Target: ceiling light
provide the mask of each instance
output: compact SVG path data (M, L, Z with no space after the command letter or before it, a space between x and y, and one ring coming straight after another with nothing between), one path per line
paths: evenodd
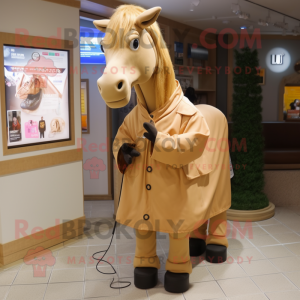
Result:
M271 23L271 19L270 10L268 11L268 15L266 19L266 23L270 24Z
M198 6L200 2L199 0L194 0L196 1L192 1L190 5L190 11L194 11L194 7Z
M241 11L240 6L237 4L231 4L231 8L233 13L237 15L238 15L239 18L246 20L250 18L250 14L245 13Z
M241 10L240 9L239 5L237 4L232 4L231 7L233 13L238 14L239 14Z
M274 26L278 28L287 30L288 28L288 23L279 22L275 22L277 23L274 23Z
M296 26L295 27L292 31L292 33L294 36L298 36L300 33L299 31L300 27Z
M269 26L269 23L266 21L259 19L258 24L258 25L263 26Z
M283 17L283 22L275 22L273 25L278 28L286 30L288 30L288 23L285 22L285 17Z
M241 26L240 29L243 29L241 30L246 29L248 28L245 26Z
M250 14L245 14L247 13L240 12L238 16L239 16L239 18L246 20L250 18Z

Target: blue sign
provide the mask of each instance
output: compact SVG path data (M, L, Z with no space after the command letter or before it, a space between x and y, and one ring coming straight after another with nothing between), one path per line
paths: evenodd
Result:
M105 36L105 33L101 32L97 29L90 28L88 27L84 27L80 26L80 63L83 64L106 64L105 56L100 47L100 43L101 39Z

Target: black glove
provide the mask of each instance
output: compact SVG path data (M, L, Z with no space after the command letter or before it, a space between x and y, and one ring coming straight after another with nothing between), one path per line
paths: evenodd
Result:
M143 126L146 130L147 132L144 133L144 137L145 137L149 140L154 144L156 139L157 134L157 130L155 126L152 123L146 122L143 125Z
M138 151L131 147L130 147L128 143L124 143L121 147L121 150L126 164L129 165L132 163L132 159L133 157L137 157L141 154Z

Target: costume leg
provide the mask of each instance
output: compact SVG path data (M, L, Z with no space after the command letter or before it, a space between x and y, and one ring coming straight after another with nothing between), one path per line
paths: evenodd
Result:
M156 231L144 231L136 230L136 249L134 261L133 263L135 268L134 271L134 283L137 288L144 289L148 289L152 288L157 285L158 277L158 273L157 271L160 267L160 262L158 257L156 253Z
M190 260L189 249L189 233L174 233L169 235L170 243L169 249L169 253L168 258L166 264L165 285L165 289L169 292L174 293L182 293L188 290L189 286L189 276L192 272L192 265Z
M207 222L208 224L207 220L206 222L201 225L201 226L190 233L189 248L190 246L190 256L200 256L205 252L206 248L207 228Z
M156 232L154 231L141 231L136 229L136 248L134 262L133 261L134 267L153 267L157 269L161 268L160 267L160 262L158 257L156 253Z
M228 241L226 236L227 226L227 220L226 211L220 214L215 216L211 218L208 231L208 235L206 241L207 246L206 253L206 260L212 263L221 263L227 260L227 253Z
M222 245L226 247L227 249L228 245L228 241L226 237L227 225L227 218L226 211L220 214L215 216L210 219L208 234L206 241L207 244L213 244Z
M174 234L169 234L170 245L169 246L169 253L168 258L166 264L166 270L175 273L192 273L192 265L190 260L189 249L189 237L188 233L172 233Z

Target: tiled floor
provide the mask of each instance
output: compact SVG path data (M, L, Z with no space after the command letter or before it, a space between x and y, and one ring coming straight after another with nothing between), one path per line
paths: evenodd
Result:
M229 245L227 262L220 265L214 265L198 259L191 259L194 266L193 272L190 277L190 288L185 294L169 294L163 289L164 263L159 273L159 285L153 289L145 291L136 289L133 284L125 289L111 289L110 285L112 277L119 278L115 275L106 275L98 273L95 268L96 263L91 257L94 252L106 249L109 243L113 224L113 202L109 201L85 202L85 213L89 224L84 236L52 248L52 253L56 260L54 266L47 266L43 276L34 276L33 266L20 261L0 269L0 300L81 300L85 299L96 300L116 299L129 300L149 299L154 300L191 300L195 299L228 300L300 300L300 208L276 208L276 214L274 218L265 221L248 224L228 222L228 233ZM134 256L135 246L134 230L127 227L125 232L118 227L117 233L113 240L111 248L107 254L106 259L111 262L122 280L132 282L133 270L132 261ZM157 245L157 252L162 262L166 261L168 250L168 236L162 233ZM104 272L108 273L112 272L111 268L102 263L100 269Z

